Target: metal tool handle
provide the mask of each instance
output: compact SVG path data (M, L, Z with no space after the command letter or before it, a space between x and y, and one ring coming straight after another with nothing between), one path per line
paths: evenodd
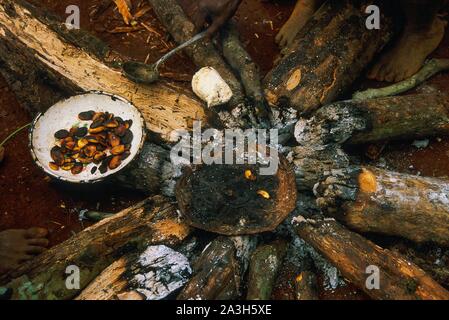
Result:
M184 43L175 48L174 49L163 56L154 64L155 68L155 70L158 70L158 67L168 59L179 51L189 46L194 43L203 38L207 35L207 34L206 30L196 35L192 38Z

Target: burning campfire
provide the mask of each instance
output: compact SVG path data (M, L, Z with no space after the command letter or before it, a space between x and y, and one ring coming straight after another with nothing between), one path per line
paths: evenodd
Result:
M405 256L373 242L372 234L405 238L410 252L416 244L432 243L443 248L449 245L449 180L401 173L359 162L348 150L387 140L416 139L449 134L449 96L441 92L420 93L398 96L410 83L404 83L382 92L369 92L370 100L358 93L355 99L341 101L357 79L395 34L387 1L381 1L383 28L374 32L364 28L364 9L370 1L327 1L295 40L295 49L287 52L261 82L258 68L241 42L236 25L227 25L219 37L223 54L206 38L185 49L197 67L213 68L226 84L226 105L217 102L221 97L204 95L208 107L189 88L164 78L148 86L136 83L124 76L118 67L125 61L115 52L106 49L97 39L85 32L69 30L42 11L22 0L0 0L0 56L9 81L18 81L17 95L32 112L44 111L64 97L90 91L103 91L129 100L142 116L149 133L141 147L135 134L127 133L137 125L125 117L117 118L118 111L79 113L83 121L102 120L82 132L73 131L61 125L51 133L60 142L51 154L53 171L66 170L76 176L83 170L69 150L78 146L101 171L110 173L109 181L149 194L148 199L95 224L16 269L0 276L0 285L8 289L9 299L150 299L268 299L281 296L279 286L287 283L291 291L282 298L310 300L319 298L317 274L325 275L325 283L333 289L348 282L372 299L449 299L449 277L441 276L441 268L424 263L413 254ZM189 134L196 120L221 133L252 128L278 132L278 143L266 146L279 162L275 175L260 175L262 162L194 164L171 161L175 130ZM148 0L148 4L177 44L194 37L194 26L176 0ZM432 60L414 80L424 81L430 75L448 68L447 60ZM114 1L131 29L141 25L126 1ZM106 165L96 158L99 136L104 142L103 150L109 157ZM79 272L79 283L67 286L67 267ZM114 171L132 154L128 152L135 143L136 149L125 170ZM34 92L44 93L48 100L38 101ZM200 140L201 146L214 142ZM43 73L52 81L41 80ZM375 274L380 275L380 287Z

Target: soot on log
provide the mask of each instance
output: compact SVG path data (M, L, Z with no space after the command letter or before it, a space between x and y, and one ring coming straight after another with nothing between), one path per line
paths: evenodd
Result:
M274 230L287 216L290 212L294 210L297 196L294 172L285 158L280 157L278 172L274 175L259 175L260 164L248 165L199 165L187 169L177 184L176 195L181 212L188 223L197 228L225 235L233 235L252 234Z

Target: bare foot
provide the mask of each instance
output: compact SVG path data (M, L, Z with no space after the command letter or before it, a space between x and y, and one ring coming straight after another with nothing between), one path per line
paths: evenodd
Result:
M282 48L290 46L298 33L305 25L310 19L316 11L316 1L309 1L299 0L292 14L287 22L283 26L278 34L275 39L277 44Z
M378 63L372 68L368 74L368 78L380 81L399 82L412 76L419 71L427 57L439 46L443 38L446 24L443 20L436 18L434 21L430 30L417 32L406 29L395 47L383 55Z
M0 274L17 268L24 262L45 251L49 243L49 242L46 238L47 234L47 230L39 228L33 228L26 230L7 230L0 233Z

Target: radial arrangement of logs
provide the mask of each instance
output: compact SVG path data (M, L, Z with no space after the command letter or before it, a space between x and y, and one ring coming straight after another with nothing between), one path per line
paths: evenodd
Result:
M268 299L279 296L300 300L311 300L320 298L318 278L324 267L334 271L342 282L348 281L373 299L449 299L449 279L447 268L439 268L414 255L411 246L430 243L443 247L449 246L449 180L419 177L353 163L343 147L385 140L412 139L449 133L449 97L443 94L419 94L362 101L337 101L392 36L388 15L381 32L368 33L361 20L365 1L327 1L298 37L292 51L261 81L252 61L243 69L245 52L232 25L221 36L226 63L211 41L205 40L192 47L188 53L199 67L206 65L217 68L234 90L233 105L241 104L246 93L257 107L265 104L262 91L273 108L289 106L311 117L297 119L294 134L296 144L280 157L277 175L265 177L258 175L258 165L203 165L187 167L179 179L179 168L170 161L171 130L191 128L193 120L199 119L208 124L204 105L189 91L164 81L146 87L126 80L110 61L121 62L120 57L95 38L83 31L69 30L45 12L21 0L0 0L0 70L32 113L44 110L61 97L90 90L104 90L128 98L143 113L149 129L159 137L146 142L142 152L125 175L117 177L124 185L150 194L147 200L97 223L11 272L0 276L0 287L4 287L11 299L223 299ZM176 1L148 0L159 19L178 43L192 36L193 26ZM395 249L383 248L363 236L370 233L406 238L410 250L404 257ZM80 285L68 288L66 272L71 265L80 269ZM379 286L368 286L370 270L379 272ZM279 294L282 278L288 283L284 292ZM246 77L236 74L236 70L251 72ZM344 19L351 22L342 27Z

